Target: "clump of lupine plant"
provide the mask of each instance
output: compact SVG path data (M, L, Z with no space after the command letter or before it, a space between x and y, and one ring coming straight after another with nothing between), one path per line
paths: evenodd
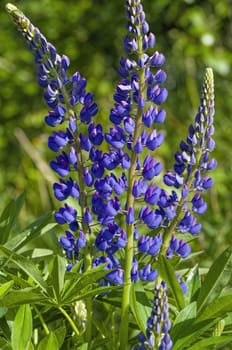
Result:
M174 305L170 308L169 300L176 298L176 303L181 302L188 291L186 282L175 268L178 262L188 258L191 252L191 242L201 231L200 217L208 207L202 196L203 192L211 188L214 182L209 174L217 165L216 160L209 155L216 145L213 139L214 93L213 73L211 68L206 68L199 108L185 140L180 142L179 150L175 154L174 166L168 170L164 169L156 153L164 141L163 129L166 115L163 105L168 95L165 83L167 77L164 70L165 56L156 49L156 36L149 30L141 0L129 0L125 2L127 33L124 40L124 56L120 59L119 80L114 93L114 105L110 111L103 111L109 115L109 122L106 128L94 121L99 109L92 93L88 91L86 79L78 72L70 75L68 71L70 63L68 56L58 54L56 49L30 21L25 15L12 4L7 4L7 9L32 51L38 71L38 81L43 90L44 99L49 108L45 123L53 129L48 139L48 147L56 154L50 165L59 178L53 186L55 198L62 203L54 215L55 221L62 227L63 233L58 239L67 259L66 274L83 274L101 265L106 273L96 281L98 285L109 287L108 291L94 297L105 303L111 303L111 287L117 291L119 299L116 310L120 320L114 330L116 339L115 348L126 349L148 349L167 350L173 348L172 325L175 321ZM92 319L94 311L93 296L76 303L76 319L82 336L78 340L79 344L90 344L95 333ZM144 304L137 300L139 290L143 292L147 299ZM147 315L145 323L141 312Z

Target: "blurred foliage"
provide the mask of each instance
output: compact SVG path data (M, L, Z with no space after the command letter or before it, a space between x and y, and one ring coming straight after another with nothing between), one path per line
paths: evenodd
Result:
M187 135L187 129L198 107L201 84L205 67L211 66L215 74L216 114L215 123L216 131L215 138L217 146L214 156L218 159L218 168L214 173L215 186L208 196L209 210L202 218L203 230L198 242L200 249L207 249L204 258L207 263L232 242L230 231L232 220L231 198L232 164L231 132L232 128L232 73L232 8L229 1L221 0L179 0L175 1L165 0L154 1L144 0L143 3L150 29L157 35L157 49L166 55L166 70L168 74L167 86L169 90L169 98L165 105L167 112L167 119L165 125L166 142L159 154L166 168L171 168L173 161L173 150L177 149L180 140ZM1 0L0 9L0 107L1 113L0 136L0 207L11 198L15 198L20 193L26 190L26 203L21 220L22 225L27 224L32 219L58 206L52 195L52 187L53 175L46 165L53 156L47 149L47 137L50 131L44 124L44 117L47 113L47 108L41 96L41 89L37 86L36 71L31 53L27 48L4 9L6 2ZM67 54L71 60L70 72L80 71L88 80L88 90L93 91L99 106L98 122L107 125L109 111L113 103L112 97L118 77L117 71L119 59L123 54L122 44L125 31L124 1L102 0L55 0L18 0L14 2L56 47L58 52Z

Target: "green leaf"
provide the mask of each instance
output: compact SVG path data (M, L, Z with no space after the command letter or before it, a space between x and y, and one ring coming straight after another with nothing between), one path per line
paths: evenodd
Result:
M59 304L60 300L60 295L64 285L64 278L66 270L66 263L67 265L66 259L58 255L56 255L51 262L51 272L49 277L50 277L53 290L55 291L56 299L58 302Z
M8 341L9 340L4 339L6 338L0 337L0 349L3 350L12 350L12 349Z
M196 343L192 346L187 349L189 350L196 350L201 349L205 350L208 346L217 345L222 345L231 344L231 336L220 336L216 337L212 337L205 339L202 340Z
M54 332L50 332L47 336L43 338L39 344L38 349L36 350L58 350L60 349L60 345L63 345L61 344L59 345L57 338Z
M202 308L207 302L212 294L216 296L220 295L222 288L227 285L228 282L231 277L232 263L232 245L222 253L215 261L211 267L202 285L199 296L197 300L198 309L201 310ZM220 289L216 288L220 285Z
M150 307L149 306L149 302L146 296L143 286L141 282L136 282L138 283L132 283L131 289L130 306L132 312L139 328L144 334L146 334L147 322L147 320L149 316Z
M78 346L77 350L88 350L88 343L85 343L80 346Z
M64 326L57 328L54 332L56 336L59 346L61 347L65 339L66 333L66 327Z
M47 285L39 271L36 267L33 262L26 258L11 251L5 247L1 246L0 247L0 254L1 254L13 262L29 276L30 276L33 280L40 288L46 292L47 290Z
M0 318L2 318L5 314L6 316L6 314L8 310L8 308L4 306L1 307L0 305Z
M15 281L10 280L12 281L7 282L0 286L0 298L6 294L9 289L13 286L14 282Z
M62 305L67 305L76 301L85 299L90 297L94 297L111 291L114 289L122 288L119 286L103 286L101 287L96 287L90 290L88 289L85 291L83 290L79 293L74 294L68 298L66 299L62 299Z
M2 317L4 318L0 318L0 325L1 333L9 342L10 344L11 332L11 331L8 324L6 320L6 318Z
M173 341L184 336L188 333L191 328L192 325L195 320L196 316L197 308L196 302L193 302L185 307L184 309L179 312L172 326L171 333L171 337Z
M12 200L6 207L2 213L0 219L0 228L1 232L0 239L0 244L4 244L8 239L12 229L17 219L25 199L25 195L21 194L16 200Z
M185 304L182 290L178 282L175 271L172 266L168 260L168 259L161 255L158 264L157 268L159 273L159 276L165 281L168 286L171 293L175 301L178 310L180 310L184 308Z
M16 252L20 250L21 248L21 251L26 251L24 250L28 249L28 244L33 240L37 238L42 236L48 232L49 232L58 224L54 223L48 223L52 217L52 213L48 213L35 221L26 229L22 232L13 237L12 239L6 242L5 247Z
M193 324L190 326L186 327L185 331L183 334L179 333L179 335L175 342L173 347L172 350L184 350L184 349L188 350L190 345L193 343L195 343L198 338L204 333L211 328L217 323L217 319L210 322L208 320L195 325L197 324Z
M81 274L80 273L74 274L70 273L66 273L66 278L70 277L71 281L65 281L65 282L62 294L62 302L66 302L79 294L83 294L83 290L84 291L91 285L93 285L97 283L97 281L104 277L109 271L110 270L104 270L105 265L101 265L94 268Z
M199 314L197 318L196 322L201 322L205 320L207 320L218 317L224 318L228 312L232 312L232 296L231 294L223 297L217 298L212 302L205 307Z
M184 297L186 304L188 304L191 302L196 300L201 286L201 282L199 270L198 265L195 265L188 273L186 282L187 286L187 291Z
M46 299L37 288L25 288L25 289L15 290L12 291L2 298L1 303L3 305L9 307L16 306L29 303L41 303L45 301Z
M20 306L17 312L15 319L13 323L12 332L12 342L11 340L13 350L23 350L21 349L29 350L31 335L32 337L32 317L30 305L26 304L28 305L24 305Z

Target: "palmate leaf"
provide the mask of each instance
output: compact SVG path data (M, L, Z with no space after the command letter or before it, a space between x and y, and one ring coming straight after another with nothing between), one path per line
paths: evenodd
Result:
M221 294L222 288L227 285L230 278L231 278L232 264L232 246L224 251L215 261L208 272L202 285L199 296L197 300L198 310L201 310L204 305L208 302L212 294L216 297ZM220 289L217 287L220 286Z
M14 350L29 350L30 346L30 342L32 334L32 317L31 310L30 306L27 304L19 307L15 318L13 323L12 332L11 342L12 348Z
M83 292L88 290L91 286L92 285L96 285L97 281L98 281L106 275L109 271L110 270L104 270L105 265L100 265L90 270L83 273L79 273L73 274L67 273L66 275L67 281L65 281L64 286L62 293L62 303L66 303L73 299L73 298L78 296L78 294L83 295ZM108 286L106 290L111 290ZM105 288L107 287L102 287Z
M119 286L100 286L102 287L97 287L89 289L84 289L78 293L72 293L68 298L64 299L61 300L61 304L64 305L70 305L68 304L73 303L76 301L81 300L100 295L110 292L115 289L120 288Z

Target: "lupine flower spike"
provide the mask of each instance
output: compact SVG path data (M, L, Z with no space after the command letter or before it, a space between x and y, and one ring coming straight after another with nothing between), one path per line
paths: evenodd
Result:
M162 179L162 165L155 155L156 150L164 143L164 136L160 129L166 118L166 113L162 106L169 94L164 86L166 74L162 68L165 62L165 56L155 49L156 41L155 35L149 31L149 26L140 0L125 0L127 22L126 26L127 32L124 41L125 56L120 59L119 74L121 78L114 92L114 105L109 113L110 128L104 133L102 125L94 123L94 117L98 111L98 106L94 101L93 94L86 91L87 81L78 72L68 76L69 57L58 54L55 49L21 11L11 4L7 4L7 9L32 51L38 71L38 81L44 92L44 98L50 110L44 121L54 130L48 140L48 146L57 156L49 164L61 179L53 185L54 195L58 200L65 203L55 212L55 221L65 229L59 241L67 257L67 271L71 270L78 261L82 272L103 264L107 274L102 280L98 281L100 285L123 285L119 342L121 350L128 349L128 339L131 295L133 283L154 283L154 302L147 323L147 334L139 333L139 344L134 349L149 349L168 350L172 348L172 341L169 334L171 325L168 308L168 281L163 282L157 271L160 256L170 259L174 256L185 259L191 252L191 248L184 235L187 232L194 236L201 231L201 225L197 220L197 215L202 215L208 207L202 196L202 192L212 187L214 181L207 174L217 166L216 159L210 159L210 153L216 145L212 137L214 130L213 124L214 106L213 75L211 68L206 69L200 104L194 124L190 126L186 141L180 141L180 150L175 155L174 169L166 172ZM91 303L87 303L83 326L87 323L87 332L90 342L91 332ZM185 294L186 286L177 273L177 279ZM70 197L75 205L70 205ZM105 152L101 151L103 142Z
M180 198L176 198L177 207L175 217L167 228L164 237L164 247L169 246L166 256L170 257L174 254L180 255L184 258L188 256L190 252L190 247L182 241L178 241L174 234L177 233L183 234L187 232L194 236L201 231L201 224L197 222L197 215L201 215L207 210L207 205L202 197L202 193L212 187L213 183L213 179L209 176L209 172L217 167L217 163L214 158L210 159L210 153L214 150L215 144L213 139L214 129L213 123L214 119L214 88L213 73L211 68L207 68L204 78L200 104L198 111L195 118L195 123L189 127L189 133L185 141L180 141L180 151L176 152L175 159L174 171L168 171L164 176L164 183L168 186L180 189L181 193Z

